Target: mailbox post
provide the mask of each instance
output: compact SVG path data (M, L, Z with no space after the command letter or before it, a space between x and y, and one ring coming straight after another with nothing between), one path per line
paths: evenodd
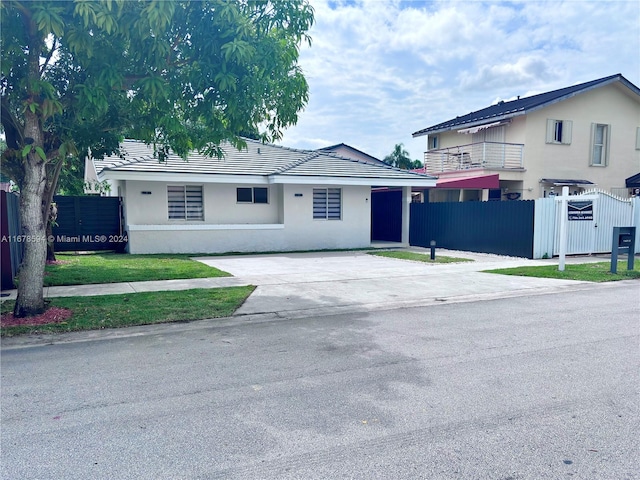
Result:
M617 273L618 254L628 255L627 270L633 270L634 266L636 227L614 227L613 232L611 263L610 273Z

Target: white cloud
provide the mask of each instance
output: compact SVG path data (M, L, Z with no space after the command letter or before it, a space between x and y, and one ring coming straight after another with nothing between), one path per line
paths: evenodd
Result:
M390 153L396 143L404 143L413 158L422 158L425 140L411 138L412 132L489 105L496 98L505 99L551 90L621 72L634 84L640 84L640 1L493 2L467 1L405 2L387 0L330 2L326 0L311 0L316 13L316 23L311 31L313 42L311 48L303 47L300 62L310 85L310 101L298 124L286 131L282 144L294 147L311 148L343 142L381 158Z

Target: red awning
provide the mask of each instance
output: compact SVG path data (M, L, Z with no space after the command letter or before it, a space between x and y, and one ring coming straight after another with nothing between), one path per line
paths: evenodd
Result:
M436 182L436 188L451 189L499 189L499 174L493 174L491 175L472 176L463 177L439 178Z

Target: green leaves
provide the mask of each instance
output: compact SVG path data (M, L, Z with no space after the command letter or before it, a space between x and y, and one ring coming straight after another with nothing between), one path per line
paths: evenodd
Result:
M148 2L146 6L142 11L142 17L146 16L149 25L156 35L164 32L169 25L172 19L175 10L176 2L172 0L153 0Z
M33 145L31 144L25 145L21 152L21 156L23 157L27 157L27 155L31 152Z
M165 80L161 76L157 75L153 75L146 78L140 80L139 84L144 94L149 98L153 100L160 98L165 98L167 93L165 86Z
M48 160L47 159L46 155L42 147L36 146L34 149L37 155L44 161Z
M26 158L33 150L42 160L43 161L47 161L47 157L42 147L38 146L34 146L33 144L27 144L22 148L21 153L21 157Z
M64 10L62 7L56 6L55 2L43 2L45 3L33 5L33 13L32 18L37 27L38 31L42 32L45 39L50 33L58 37L63 37L65 32L64 21L61 15Z
M235 91L237 87L236 84L237 77L233 73L227 72L220 72L215 76L215 80L220 90L223 91L231 90Z
M255 50L248 42L242 40L234 39L234 40L223 45L222 44L221 50L226 61L233 61L239 63L246 63L250 61Z
M409 153L404 149L404 145L401 143L395 145L393 152L385 157L383 161L388 164L395 167L402 169L413 169L420 168L424 165L418 160L413 160L409 157Z
M81 18L85 29L89 29L94 26L110 35L116 32L118 28L118 16L121 12L120 9L116 10L114 8L113 1L105 1L97 2L94 0L75 0L75 15Z
M44 154L57 147L64 158L64 145L77 144L79 149L106 152L116 147L118 139L125 135L171 147L181 152L191 148L217 152L216 146L225 140L240 145L239 136L249 134L267 141L279 138L286 127L295 123L308 98L308 86L298 66L299 45L313 22L313 11L306 0L243 1L239 0L159 0L137 1L115 0L80 0L68 1L40 0L36 2L2 2L2 80L6 86L7 102L19 128L26 113L37 116L46 137ZM51 57L51 63L34 77L28 70L28 51L38 49L42 58ZM9 137L20 138L10 126L3 124ZM56 37L54 53L47 38ZM34 29L23 28L32 19ZM31 30L37 32L37 38L29 38ZM15 147L17 155L22 148Z

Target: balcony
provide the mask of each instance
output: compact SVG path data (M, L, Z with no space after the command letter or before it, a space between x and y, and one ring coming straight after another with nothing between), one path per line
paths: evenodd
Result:
M523 162L524 144L489 142L480 142L429 151L425 152L424 162L426 173L436 175L440 173L473 169L503 170L508 169L524 169Z

